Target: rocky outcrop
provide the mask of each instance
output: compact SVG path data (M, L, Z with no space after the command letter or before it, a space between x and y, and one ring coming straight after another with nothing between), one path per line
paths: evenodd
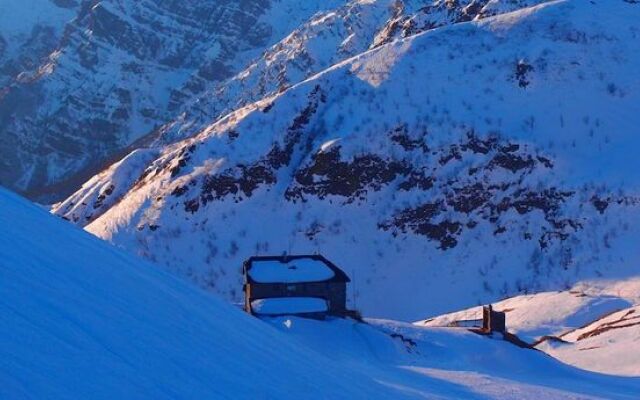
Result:
M395 14L377 35L374 42L375 47L392 41L399 38L407 37L444 26L477 20L505 13L519 10L550 1L548 0L435 0L430 4L414 9L411 2L395 2Z

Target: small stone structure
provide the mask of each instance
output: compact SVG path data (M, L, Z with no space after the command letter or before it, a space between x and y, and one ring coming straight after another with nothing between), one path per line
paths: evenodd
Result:
M253 315L277 316L282 315L295 315L314 318L323 318L327 316L335 316L342 317L351 316L352 312L346 309L346 286L350 279L342 270L321 255L287 255L283 256L254 256L245 261L243 265L245 301L245 311Z
M495 332L504 333L506 332L506 312L494 311L491 305L482 306L482 319L455 320L448 323L447 326L454 327L462 327L467 328L477 333L483 334L487 334Z
M499 333L505 341L507 341L519 347L523 348L532 349L533 347L515 335L507 331L506 326L506 312L494 311L491 305L483 306L483 311L482 328L478 329L471 329L475 332L484 335L490 335L494 333Z
M482 330L487 333L491 333L495 332L506 333L506 317L504 312L494 311L491 305L483 306Z

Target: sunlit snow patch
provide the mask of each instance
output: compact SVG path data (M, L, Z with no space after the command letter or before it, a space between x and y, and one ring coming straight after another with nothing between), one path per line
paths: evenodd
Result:
M328 280L334 276L334 272L322 262L310 259L297 259L284 263L276 260L254 261L250 274L255 281L262 283L272 283L281 282L285 283L300 282L311 282Z

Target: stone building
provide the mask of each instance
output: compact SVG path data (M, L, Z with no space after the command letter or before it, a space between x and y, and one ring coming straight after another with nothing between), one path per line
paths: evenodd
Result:
M316 318L323 318L327 316L333 316L344 317L352 314L346 307L346 288L350 280L346 274L334 264L322 256L318 255L288 255L284 256L259 256L251 257L243 263L245 302L245 310L251 314L264 316L295 315Z

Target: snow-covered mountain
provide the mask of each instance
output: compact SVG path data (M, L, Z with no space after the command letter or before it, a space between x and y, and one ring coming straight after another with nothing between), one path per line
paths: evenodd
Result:
M351 320L329 319L324 321L284 318L261 321L135 257L128 255L48 214L42 209L0 188L0 383L0 398L8 400L29 398L46 399L88 398L95 399L191 399L196 398L263 399L422 399L427 398L450 399L633 399L640 390L639 379L605 376L574 369L536 351L518 348L502 340L449 329L425 328L389 321L358 322Z
M183 97L200 92L206 83L225 79L238 71L267 47L281 39L317 12L341 4L341 0L300 2L291 0L231 1L203 1L106 0L102 1L84 1L65 28L63 37L55 43L55 49L37 68L23 72L0 91L0 182L39 198L57 197L71 191L105 165L155 137L154 130L171 117L171 104ZM51 16L53 21L68 19L48 9L58 8L47 0L37 2L44 11L31 13L28 0L22 7L12 7L12 0L1 19L0 33L3 37L12 31L11 21L19 21L26 26L30 21L19 18L23 12L32 19ZM28 47L24 52L31 58L42 56ZM48 40L55 41L58 36L45 34ZM55 4L75 4L68 1L59 1Z
M559 0L473 21L460 22L423 32L388 34L394 38L333 66L303 82L238 109L213 122L192 137L170 145L138 150L88 183L53 212L86 227L90 232L166 266L170 270L234 301L241 297L241 261L252 254L319 251L343 267L352 276L354 305L368 314L412 320L530 291L566 289L576 282L637 275L636 238L639 234L640 215L637 171L640 161L629 149L638 148L640 43L637 26L640 4L626 1ZM482 6L498 12L507 2L490 1Z
M6 63L7 79L0 78L0 150L3 161L0 182L41 201L63 198L78 188L83 181L132 150L154 143L164 144L190 136L233 110L279 92L343 60L396 38L444 26L518 9L545 0L341 0L321 1L265 0L249 2L219 1L189 1L185 2L145 0L59 1L16 2L12 0L0 10L0 35L7 36L11 49L0 51L13 54Z
M4 87L22 73L37 69L46 58L58 45L62 36L65 25L74 18L78 7L78 2L74 0L3 0L0 4L0 88Z
M318 13L282 40L267 50L242 71L229 79L215 83L201 94L190 99L186 96L180 97L185 103L179 109L179 116L166 124L161 129L163 141L168 142L194 134L208 126L215 119L223 117L229 112L285 90L335 64L365 51L396 39L445 26L504 13L547 1L543 0L521 0L517 1L493 0L466 0L460 1L438 0L381 0L373 1L351 0L342 6Z

